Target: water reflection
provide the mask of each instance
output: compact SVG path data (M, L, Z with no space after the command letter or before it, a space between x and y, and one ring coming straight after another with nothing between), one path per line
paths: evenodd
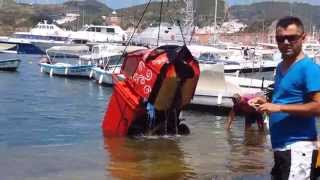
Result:
M105 145L105 149L110 158L109 162L106 169L109 174L114 178L123 180L130 179L151 179L149 180L158 179L191 179L195 176L193 170L184 160L184 154L179 147L176 139L164 138L105 138L104 141Z
M272 158L271 151L267 144L267 135L264 131L260 131L255 129L251 129L246 131L242 134L237 132L229 131L227 134L227 140L230 146L230 156L228 156L228 163L227 168L230 169L233 174L263 174L267 173L270 169L270 158Z

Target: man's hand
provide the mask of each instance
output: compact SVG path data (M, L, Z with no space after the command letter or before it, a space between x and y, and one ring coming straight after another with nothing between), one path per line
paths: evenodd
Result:
M264 104L259 105L257 109L258 111L267 113L280 112L281 110L281 105L277 104L268 103L264 103Z
M267 103L267 101L265 97L260 96L258 97L253 98L248 101L248 104L253 107L256 108L263 104Z

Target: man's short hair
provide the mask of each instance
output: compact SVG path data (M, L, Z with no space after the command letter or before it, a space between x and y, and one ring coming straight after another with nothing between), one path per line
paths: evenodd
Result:
M293 24L297 26L300 30L302 30L303 33L304 31L304 26L302 22L298 17L291 16L287 16L282 18L277 22L276 26L276 30L279 27L283 28L287 28L288 26Z

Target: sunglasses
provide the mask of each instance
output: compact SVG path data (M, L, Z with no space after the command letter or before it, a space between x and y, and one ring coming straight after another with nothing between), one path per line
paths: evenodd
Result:
M286 39L289 43L294 43L299 40L302 36L303 35L286 35L282 36L276 36L276 39L277 43L284 43Z

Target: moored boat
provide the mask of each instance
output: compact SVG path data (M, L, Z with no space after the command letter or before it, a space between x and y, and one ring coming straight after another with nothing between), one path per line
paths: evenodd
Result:
M0 44L0 53L13 54L17 54L17 48L15 44L1 43Z
M15 59L8 59L0 60L0 70L5 71L16 71L20 64L21 60L17 58L13 58Z
M146 49L145 47L135 46L122 46L109 43L102 43L104 44L99 44L92 47L92 50L90 54L80 56L80 59L84 61L90 61L94 64L96 65L96 66L92 68L92 72L90 73L90 77L94 78L99 84L113 85L113 80L112 75L115 74L119 74L120 72L121 66L123 62L123 58L120 58L123 56L124 50L126 53L131 52L137 50Z
M39 64L40 66L40 71L43 72L47 73L51 76L55 75L66 76L70 76L87 77L89 78L90 73L93 66L91 61L82 61L77 58L55 58L58 57L54 54L56 53L59 55L64 54L64 52L57 51L54 48L51 52L50 50L51 48L46 51L47 56L41 59Z
M207 69L201 69L200 77L195 93L194 97L191 102L194 107L199 106L203 106L225 108L230 108L233 106L232 97L235 93L243 95L244 94L263 94L266 89L273 83L273 81L243 77L239 77L236 75L230 75L225 74L224 69L224 64L216 64Z
M55 75L66 76L71 76L88 77L91 71L92 65L75 64L63 63L52 63L54 64L46 63L40 63L40 71L48 73L51 76Z

